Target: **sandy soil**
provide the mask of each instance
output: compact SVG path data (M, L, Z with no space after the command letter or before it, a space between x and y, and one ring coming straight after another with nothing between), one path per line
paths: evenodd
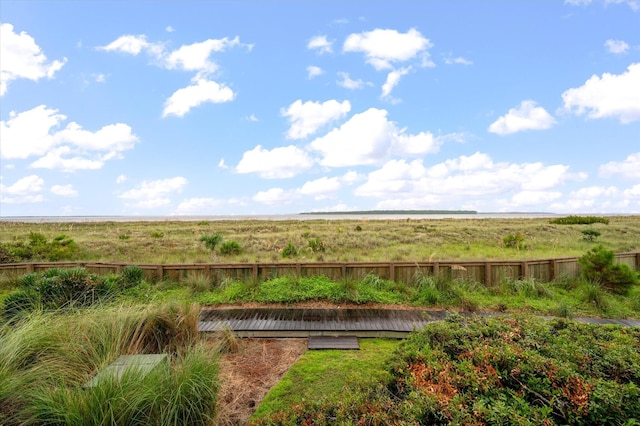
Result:
M290 339L236 339L227 352L223 356L220 362L220 372L221 388L219 392L218 412L215 424L224 426L237 425L246 425L250 417L268 392L282 377L307 349L307 339L288 338Z

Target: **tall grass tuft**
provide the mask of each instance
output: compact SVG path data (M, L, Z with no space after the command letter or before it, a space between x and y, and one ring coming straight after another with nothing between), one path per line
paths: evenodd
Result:
M94 307L77 312L62 313L34 311L12 327L3 326L0 331L0 424L23 424L167 424L164 419L171 419L172 424L204 424L213 416L215 409L215 392L217 388L217 364L207 348L198 344L197 325L199 310L196 305L168 305L155 306ZM163 352L172 354L172 365L151 374L143 380L134 373L126 374L118 386L108 380L91 389L83 389L82 385L122 354L152 353ZM203 401L192 403L183 396L190 392ZM175 420L179 418L185 419L185 423ZM204 410L194 414L193 409Z

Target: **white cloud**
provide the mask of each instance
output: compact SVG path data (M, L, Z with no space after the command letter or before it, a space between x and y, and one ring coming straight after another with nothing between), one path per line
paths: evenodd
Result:
M31 163L30 168L40 168L58 170L65 172L73 172L79 170L97 170L102 168L106 159L104 157L100 157L93 159L86 158L79 156L68 156L73 153L69 146L61 146L50 150L43 156Z
M33 38L25 32L15 33L13 25L3 22L0 26L0 57L2 57L0 71L0 97L5 94L11 81L22 78L36 81L45 77L51 79L57 71L61 69L68 59L64 58L50 63Z
M44 197L39 193L43 190L44 180L36 175L29 175L18 180L13 184L9 186L6 186L0 183L0 200L2 203L11 204L36 203L44 201Z
M608 52L615 54L620 54L625 53L629 50L629 46L625 41L621 40L616 40L608 39L604 44Z
M316 36L311 38L306 47L311 50L316 50L320 54L328 53L332 53L332 42L327 40L326 36L322 35L323 36Z
M302 139L314 133L321 127L330 122L343 118L350 110L351 106L349 101L339 102L335 100L329 100L322 103L318 102L308 101L303 103L301 100L296 100L286 109L281 109L281 115L288 118L291 126L287 133L287 139Z
M612 186L608 187L600 186L590 186L573 191L563 198L563 201L551 204L550 207L553 211L562 212L594 212L601 213L609 211L612 212L620 212L624 210L628 202L622 195L627 196L626 194L622 194L618 188Z
M350 34L346 39L343 46L343 51L348 52L362 52L365 56L368 63L378 70L392 68L394 63L404 62L417 57L421 54L427 57L427 51L432 45L428 39L422 36L420 32L415 29L411 29L405 33L401 33L395 30L385 29L376 29L372 31L355 34Z
M549 203L554 201L562 197L562 193L558 191L521 191L516 194L511 198L510 205L514 207L529 206L541 205Z
M323 74L324 72L321 67L315 66L308 66L307 69L307 77L308 79L312 79Z
M53 185L50 189L51 192L56 195L68 197L74 197L78 195L78 191L74 189L72 184L68 184L66 185Z
M464 65L466 66L474 64L472 63L474 62L463 57L457 56L459 57L454 57L450 54L443 58L446 65Z
M406 68L402 68L395 70L391 71L387 76L386 81L383 85L382 88L381 98L387 98L390 94L393 89L399 82L401 77L407 74L411 71L411 66Z
M489 126L488 131L500 135L505 135L528 130L538 130L547 129L553 126L556 122L554 118L543 108L539 106L532 100L526 100L521 102L518 107L510 109L507 114L499 118Z
M327 178L329 177L324 177L311 181L305 182L302 187L297 190L300 194L313 196L317 200L321 200L331 198L331 195L338 191L341 187L340 179L337 177Z
M218 164L218 167L222 169L228 169L228 167L225 162L224 158L221 158Z
M170 25L166 27L165 30L170 33L174 32L176 30Z
M107 125L94 132L83 129L79 124L72 122L60 130L54 130L66 120L66 116L59 114L58 110L49 108L43 104L30 110L19 113L11 112L9 120L0 122L0 132L3 138L1 156L7 159L24 159L34 156L41 157L30 166L72 171L79 169L96 169L101 167L107 160L120 157L122 152L133 148L138 139L132 132L131 127L123 123L119 123Z
M241 173L258 173L260 177L272 179L275 178L290 178L310 168L313 164L313 160L302 150L292 145L285 147L279 147L272 150L263 149L260 144L253 149L244 153L242 158L236 167L236 172Z
M200 214L214 214L222 206L227 203L221 200L210 198L191 198L181 202L177 207L174 213L179 215Z
M640 151L629 155L624 161L618 162L613 161L600 166L599 170L599 174L604 177L608 177L619 174L628 179L640 179Z
M366 176L360 174L355 171L347 171L341 178L340 176L340 181L345 184L347 185L351 185L359 181L366 179Z
M187 87L179 89L175 92L166 100L163 112L163 118L172 115L182 117L192 109L206 102L215 103L222 103L232 101L235 96L234 92L228 87L217 82L204 79L198 79L195 85L191 85Z
M149 209L168 205L172 202L168 197L175 193L180 193L184 187L189 182L183 177L175 177L151 181L144 181L137 187L129 190L119 195L119 198L133 201L133 203L127 205L132 207Z
M640 184L638 184L624 191L624 196L630 198L639 198L640 200Z
M119 184L123 183L127 181L127 176L123 174L120 174L116 179L116 183Z
M120 52L130 54L136 56L144 51L157 58L160 58L164 52L164 47L162 43L154 43L148 42L145 35L124 35L105 46L101 46L96 49L100 50Z
M427 167L421 159L408 162L404 160L390 160L379 169L369 173L366 182L354 190L356 196L376 198L380 200L376 208L400 208L403 204L412 208L428 208L438 205L450 208L476 204L489 196L509 196L513 200L525 205L525 194L529 194L538 203L558 197L557 187L569 180L583 180L585 175L569 173L568 166L560 165L547 166L540 163L525 163L521 164L503 163L494 163L487 154L477 153L470 156L463 156Z
M252 197L254 201L270 205L288 204L291 200L298 197L298 194L294 191L288 191L281 188L272 188L266 191L261 191Z
M247 120L252 122L256 122L260 121L256 115L255 114L251 114L248 118L247 116Z
M327 134L312 141L309 147L313 150L320 152L323 157L319 164L330 167L340 167L373 164L378 163L393 153L403 155L424 154L437 151L439 147L439 142L427 133L422 132L416 135L405 134L405 129L398 129L395 124L387 119L387 110L371 108L366 111L352 116L348 121Z
M212 73L219 67L213 62L209 58L213 52L222 52L240 44L238 35L232 39L225 37L221 39L208 39L202 42L198 42L188 45L184 45L168 54L165 59L166 65L168 69L179 69L187 71L196 71Z
M601 0L605 5L614 4L627 4L632 10L636 11L640 9L640 2L637 0ZM565 4L575 5L573 6L587 5L591 4L594 0L565 0Z
M590 118L617 117L621 123L628 123L633 121L640 120L640 95L640 62L628 66L627 71L619 75L605 73L600 77L594 75L581 87L569 89L562 94L565 109L579 115L586 114Z
M351 79L348 73L344 72L338 72L337 74L340 79L336 82L338 86L351 90L360 89L366 86L372 86L372 83L368 82L365 82L361 79L355 80Z

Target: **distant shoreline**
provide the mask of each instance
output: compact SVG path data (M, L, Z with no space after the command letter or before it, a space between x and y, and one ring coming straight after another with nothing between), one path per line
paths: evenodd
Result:
M399 215L403 215L407 214L412 215L450 215L473 214L478 214L478 212L473 210L366 210L362 211L336 211L332 212L328 211L304 212L298 213L301 215Z

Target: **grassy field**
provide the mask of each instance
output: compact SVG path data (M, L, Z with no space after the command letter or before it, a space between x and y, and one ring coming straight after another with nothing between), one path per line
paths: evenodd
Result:
M148 222L24 223L0 222L0 244L27 242L31 233L40 233L50 240L64 234L77 244L78 250L74 256L78 260L110 262L145 263L275 262L288 260L287 254L299 261L412 261L532 259L581 255L595 244L586 240L582 232L587 229L597 230L600 234L594 241L615 252L640 251L640 216L612 216L608 225L599 223L591 225L557 225L544 218L526 219L452 219L396 220L333 220L263 221L253 220L231 221L187 222L178 221ZM241 250L238 254L223 255L217 248L214 256L199 239L203 236L221 234L224 242L236 242ZM515 236L521 237L517 245L509 245L504 242Z

